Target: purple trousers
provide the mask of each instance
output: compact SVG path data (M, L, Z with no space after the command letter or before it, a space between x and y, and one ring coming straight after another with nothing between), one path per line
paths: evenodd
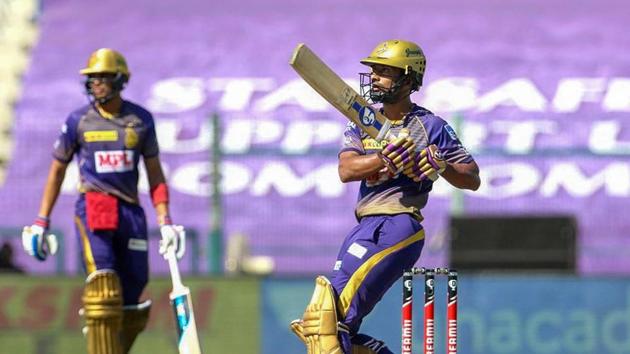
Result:
M141 295L148 281L148 258L147 225L145 215L141 206L123 201L119 199L118 204L118 211L119 225L117 230L111 231L92 231L87 227L85 201L82 194L75 204L75 229L79 239L84 269L88 275L96 270L107 269L114 270L120 278L122 289L124 305L131 305L138 304Z
M402 275L404 270L412 267L419 258L424 242L424 232L418 220L409 214L399 214L395 215L380 215L363 217L357 226L353 228L346 237L338 255L331 279L332 284L338 298L337 305L340 316L339 320L348 330L338 332L345 354L351 354L351 344L367 346L379 354L392 353L383 342L358 332L363 319L381 299L386 292Z

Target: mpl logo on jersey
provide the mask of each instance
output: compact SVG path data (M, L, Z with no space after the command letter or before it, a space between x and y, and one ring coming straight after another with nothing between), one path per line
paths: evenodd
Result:
M94 154L96 171L99 173L124 172L131 171L134 169L134 151L130 150L113 150L109 151L96 151Z

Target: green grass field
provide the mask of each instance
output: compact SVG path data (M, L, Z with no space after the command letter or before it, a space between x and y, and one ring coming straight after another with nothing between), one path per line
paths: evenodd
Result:
M78 315L83 279L76 278L0 276L0 295L4 299L0 308L0 354L33 354L78 353L85 352L85 341L81 333L82 321ZM257 353L260 347L258 282L254 279L239 279L198 278L185 280L192 291L199 336L203 348L211 348L218 353ZM153 279L145 293L145 297L154 300L150 320L146 331L142 333L131 352L136 354L177 353L174 317L168 298L170 279Z

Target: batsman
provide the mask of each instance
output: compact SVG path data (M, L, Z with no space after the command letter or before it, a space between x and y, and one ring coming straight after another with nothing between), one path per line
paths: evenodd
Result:
M404 270L412 267L419 259L424 243L423 217L421 211L425 207L434 182L441 176L456 188L474 190L480 187L479 168L473 158L462 145L455 132L446 121L412 102L410 96L422 86L426 63L426 59L420 47L412 42L400 40L388 40L377 45L370 55L360 62L371 69L369 73L360 73L361 94L372 102L382 104L380 110L391 123L389 138L378 142L353 123L349 123L344 133L343 145L338 155L338 171L342 183L361 181L355 213L358 224L347 234L336 259L330 280L323 276L317 277L314 292L302 318L291 322L291 329L305 344L309 354L342 354L393 353L383 342L359 331L363 318L369 314L385 293L402 275Z
M142 107L121 97L121 92L129 81L130 75L126 61L119 52L105 48L95 51L89 58L87 67L79 71L85 78L85 88L90 102L71 113L63 124L59 137L54 144L53 157L44 190L38 215L33 225L24 227L22 237L24 249L37 259L44 260L57 249L56 238L48 233L51 212L59 194L69 164L75 156L80 173L79 196L75 206L74 221L86 275L81 312L85 319L84 332L87 338L87 353L92 354L117 354L128 353L136 337L146 327L151 304L150 300L140 303L140 297L148 281L148 257L147 222L138 198L139 162L142 156L147 173L151 196L158 218L162 238L160 248L161 254L174 247L178 256L182 257L185 250L184 234L181 227L172 224L169 214L169 194L161 166L153 116Z

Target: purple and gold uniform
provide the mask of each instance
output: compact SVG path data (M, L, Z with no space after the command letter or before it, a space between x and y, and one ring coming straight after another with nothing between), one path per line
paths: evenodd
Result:
M366 346L379 353L391 353L382 342L365 335L357 333L364 317L369 313L386 292L400 277L405 269L412 267L419 258L424 242L424 232L420 223L423 219L421 209L426 205L433 182L430 178L418 183L401 173L393 176L385 168L361 182L355 214L359 223L347 235L339 252L331 280L332 285L338 297L337 306L341 323L347 327L348 333L339 331L345 353L350 353L351 343ZM408 129L410 138L415 142L418 151L432 144L437 145L448 163L468 163L474 160L460 142L452 128L443 120L422 107L414 105L410 113L392 126L391 131L396 136L402 128ZM378 143L350 122L344 134L344 142L340 154L347 151L354 151L362 155L375 153L383 149L388 142Z
M139 174L138 165L140 157L149 158L157 156L159 152L152 115L141 107L128 101L123 101L121 112L116 118L110 119L104 118L93 105L88 105L77 110L70 114L62 128L61 134L55 144L53 157L63 163L69 163L76 154L80 173L80 196L76 204L75 217L76 230L80 240L85 268L88 275L99 269L114 269L120 277L123 293L124 305L136 305L148 279L147 236L147 225L144 212L139 203L137 187ZM85 192L95 191L114 196L118 199L118 226L116 230L108 231L93 231L87 226Z

